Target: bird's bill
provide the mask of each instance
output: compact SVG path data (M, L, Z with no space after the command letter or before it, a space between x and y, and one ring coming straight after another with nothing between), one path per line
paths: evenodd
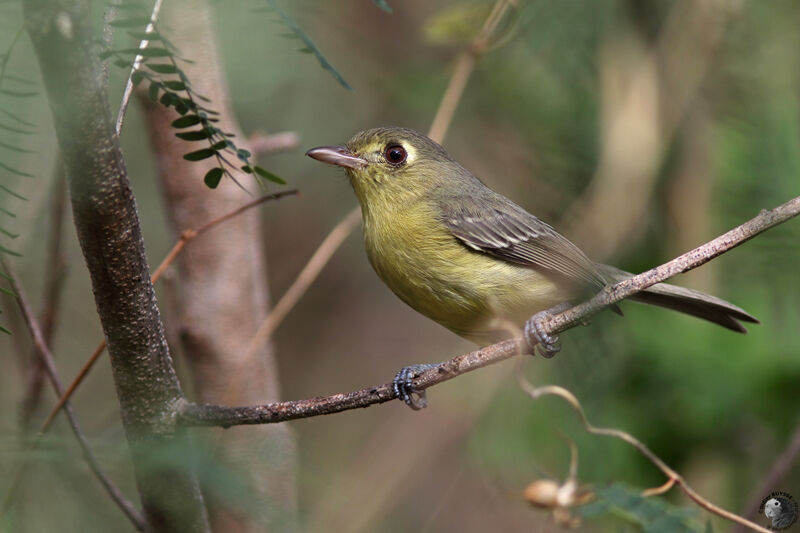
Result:
M360 169L367 166L367 161L355 155L343 146L323 146L309 149L305 154L312 158L329 164L356 169Z

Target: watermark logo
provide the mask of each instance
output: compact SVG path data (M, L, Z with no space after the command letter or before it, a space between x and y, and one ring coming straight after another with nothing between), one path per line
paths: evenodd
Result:
M783 531L794 525L798 518L798 505L792 496L785 492L772 492L762 500L759 510L759 514L764 515L770 523L766 524L768 528L775 531Z

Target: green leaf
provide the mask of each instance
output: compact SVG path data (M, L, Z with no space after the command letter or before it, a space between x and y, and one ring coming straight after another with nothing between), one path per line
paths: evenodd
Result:
M166 107L170 107L174 102L175 98L173 94L166 92L160 96L159 102Z
M598 511L616 512L630 521L639 525L644 533L701 533L704 529L702 524L695 520L696 512L695 508L683 508L672 505L659 498L642 496L640 491L618 484L614 484L607 486L595 488L596 502L580 507L578 512L586 518L599 515ZM605 507L601 506L601 502L605 502Z
M18 257L22 257L22 254L7 248L1 245L0 246L0 253L4 253L13 256Z
M209 148L207 148L184 154L183 159L190 161L198 161L212 157L217 154L217 150Z
M146 67L152 70L157 73L164 74L172 74L180 71L176 66L170 64L158 64L146 63Z
M110 26L121 28L137 27L141 26L145 26L150 23L150 17L133 17L132 18L115 20L109 23Z
M221 140L211 146L212 151L213 150L218 151L231 147L232 143L230 143L230 141L225 140Z
M286 185L287 181L261 167L256 165L254 168L254 172L263 178L267 179L269 181L282 185Z
M158 83L152 81L148 89L148 94L150 99L153 103L157 103L159 99L159 91L160 87Z
M135 39L144 40L150 41L161 40L161 36L158 32L154 31L150 32L138 31L128 31L127 33Z
M209 170L206 174L204 178L204 182L209 188L213 189L217 187L220 182L222 177L224 174L224 168L216 167Z
M314 53L308 48L299 48L301 49L297 49L297 51L303 53L310 54Z
M0 332L10 335L12 334L11 331L0 325Z
M187 132L181 132L174 134L179 138L188 141L196 141L208 139L213 134L205 129L200 129L202 130L198 130Z
M1 227L0 228L0 233L2 233L12 239L15 239L19 237L19 234L11 232Z
M39 93L35 91L18 91L7 89L0 89L0 94L4 94L9 96L22 98L27 97L32 97L38 95Z
M276 11L284 25L302 41L305 46L316 58L322 67L329 72L340 85L349 90L353 90L351 86L347 83L338 71L330 64L313 42L302 30L288 14L280 8L276 0L267 0L271 7Z
M180 103L188 109L196 112L198 111L198 107L196 103L191 99L193 98L186 97L182 97L178 97Z
M2 123L0 123L0 129L23 135L30 135L35 133L35 131L25 130L6 125Z
M252 155L248 150L242 149L238 149L236 154L239 159L244 162L247 163Z
M133 48L120 50L121 53L140 55L144 57L170 57L172 54L168 50L164 48L154 47L147 47L145 48Z
M9 144L2 142L0 142L0 146L9 150L21 153L32 153L35 151Z
M21 171L9 166L4 163L0 162L0 168L2 168L13 174L15 174L20 176L34 178L32 177L36 177L32 174Z
M100 50L99 57L102 61L110 57L116 53L114 50L110 49L106 49L101 51Z
M389 5L386 0L373 0L373 3L381 9L390 14L394 13L392 9Z
M4 78L10 80L20 83L30 85L36 85L35 81L24 77L18 76L7 72L4 74Z
M134 86L137 86L145 79L146 75L143 71L139 70L137 70L131 74L131 80Z
M240 169L249 174L251 174L253 173L253 169L249 165L245 165L241 167L242 168Z
M17 193L4 185L0 184L0 190L4 190L5 191L12 196L13 196L19 199L27 201L28 199L25 197Z
M203 120L200 116L196 115L187 115L174 120L171 124L172 127L177 128L184 128L192 126L203 122Z
M164 81L163 84L168 88L172 90L179 91L181 91L186 90L186 86L184 82L180 81Z
M8 116L14 120L22 124L30 127L34 129L36 125L34 123L27 121L23 119L11 112L3 108L0 108L0 112Z

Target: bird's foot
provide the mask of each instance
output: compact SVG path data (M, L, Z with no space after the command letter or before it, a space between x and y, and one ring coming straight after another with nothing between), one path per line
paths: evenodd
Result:
M554 314L560 313L572 306L568 303L563 303L550 309L538 312L527 321L524 328L524 337L534 353L546 358L551 358L557 354L560 350L559 336L547 333L544 328L544 323L545 319Z
M418 364L404 367L396 374L392 382L394 392L398 398L403 400L405 404L415 411L427 407L426 391L422 390L417 391L413 384L413 380L426 371L437 366L436 364Z

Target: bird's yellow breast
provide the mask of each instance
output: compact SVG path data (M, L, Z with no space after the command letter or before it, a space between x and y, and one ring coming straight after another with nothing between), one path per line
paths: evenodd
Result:
M417 201L374 212L367 206L364 211L364 235L369 259L377 273L393 292L414 309L460 335L481 344L509 337L534 313L552 307L565 300L563 292L549 279L534 270L467 248L441 223L430 202Z

